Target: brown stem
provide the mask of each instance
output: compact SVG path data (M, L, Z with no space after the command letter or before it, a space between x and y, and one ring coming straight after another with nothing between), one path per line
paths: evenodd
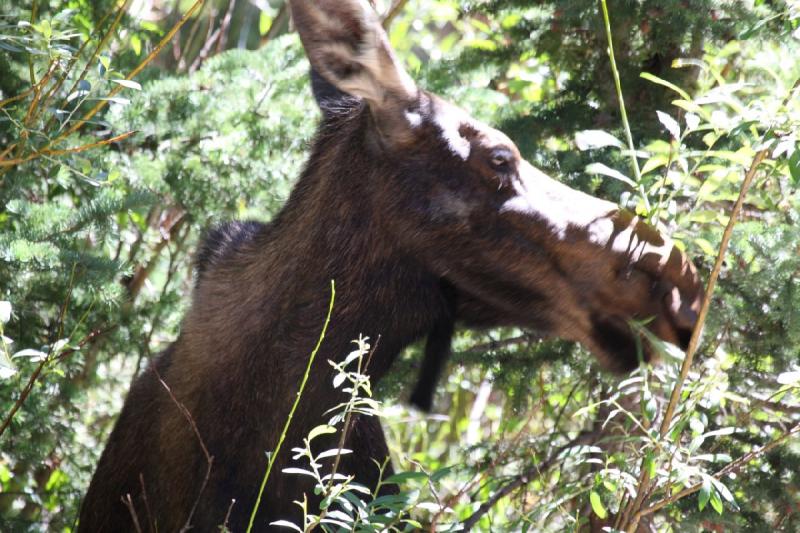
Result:
M24 158L19 158L4 160L0 160L0 167L15 166L43 156L57 156L80 152L90 149L110 144L121 141L136 133L135 131L130 131L111 138L75 147L64 149L52 149L46 148L40 151L35 152Z
M2 436L11 423L14 416L24 403L29 395L41 372L46 365L53 360L51 357L45 357L39 364L31 375L25 387L6 417L0 429L0 436ZM62 360L69 355L79 350L88 343L103 333L110 331L107 329L105 330L95 330L80 341L77 348L66 350L59 355L59 360Z
M221 32L218 40L215 53L219 53L226 47L233 11L236 4L236 0L229 0L228 7L221 22L220 27Z
M289 19L288 2L285 2L281 7L272 22L268 31L260 40L259 46L263 46L268 42L274 39L280 32L287 23Z
M382 23L383 28L387 30L390 26L394 18L400 13L407 3L408 0L395 0L392 5L383 18Z
M121 498L122 503L126 506L131 516L134 526L136 533L142 533L141 527L139 523L138 517L134 507L130 493Z
M207 467L204 479L199 490L186 521L180 532L181 533L188 531L192 528L191 521L198 505L201 497L209 481L214 458L209 452L204 442L197 426L191 414L184 404L177 399L171 389L162 378L157 369L153 365L152 370L156 374L157 378L189 424L193 431L201 448L207 462Z
M751 451L727 465L712 476L718 480L728 474L737 471L751 461L761 456L787 441L791 437L800 434L800 422L783 435L760 448ZM651 514L676 501L694 493L700 490L703 485L701 481L670 496L664 498L637 512L632 522L637 522L641 517Z
M544 461L537 464L518 475L513 477L511 481L505 484L486 501L470 516L462 523L463 528L462 531L466 532L476 525L482 516L489 512L500 500L519 488L524 486L538 478L554 464L562 452L582 443L594 441L595 433L591 431L586 432L582 432L570 441L557 449Z
M715 263L709 278L700 312L682 363L679 376L673 389L663 417L659 432L662 439L668 434L674 414L679 402L683 385L687 377L699 343L700 334L709 310L712 296L738 215L742 208L746 194L754 178L756 171L760 164L768 155L770 149L766 148L757 152L743 180L737 200L732 209L728 223L724 231ZM630 533L636 531L640 514L640 509L644 502L651 480L643 460L641 465L636 497L626 508L619 528ZM783 101L782 106L786 105L792 96L800 87L799 77Z
M172 216L170 225L166 229L166 235L162 234L162 238L155 246L150 260L144 265L138 267L135 271L133 276L127 284L131 303L135 300L148 277L155 267L161 253L186 220L186 215L185 211L178 209L176 214Z
M145 59L140 62L124 79L131 80L136 76L160 53L163 48L173 37L182 26L188 21L204 0L196 0L183 16L167 33L148 55ZM108 104L109 100L107 99L99 102L70 128L48 144L46 148L49 148L59 143L74 133L79 129ZM108 93L108 98L112 97L122 90L123 86L119 84Z

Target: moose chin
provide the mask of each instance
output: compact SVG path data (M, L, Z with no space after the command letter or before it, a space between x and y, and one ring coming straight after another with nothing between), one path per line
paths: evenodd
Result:
M375 382L387 372L402 349L427 336L421 377L411 401L429 409L436 379L448 352L455 327L517 326L582 343L610 370L627 371L652 356L653 349L628 324L638 319L660 340L686 346L703 294L695 268L670 240L618 206L563 186L526 162L508 136L478 121L454 105L418 87L396 59L385 34L366 2L354 0L290 0L291 13L312 68L312 83L323 117L306 166L281 212L268 224L238 221L210 231L197 256L195 288L178 337L134 383L98 465L80 511L79 532L135 531L133 516L163 532L179 531L189 520L196 531L212 531L227 520L230 531L245 531L265 469L265 452L275 448L328 309L330 280L335 280L337 296L327 334L286 437L286 450L327 419L325 412L342 401L326 359L342 360L360 334L379 340L366 371ZM342 457L338 469L368 487L376 487L388 450L378 419L355 416L344 446L354 452ZM304 493L314 506L313 484L295 476L276 474L269 479L254 530L265 531L274 520L296 520ZM274 473L288 465L288 453L276 457ZM339 436L314 441L329 448L337 446ZM196 432L213 460L211 470Z

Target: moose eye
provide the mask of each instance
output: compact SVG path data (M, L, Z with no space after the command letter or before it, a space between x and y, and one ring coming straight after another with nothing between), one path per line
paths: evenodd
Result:
M513 159L513 155L510 150L503 148L496 149L491 152L490 161L491 166L496 170L505 172L510 171Z

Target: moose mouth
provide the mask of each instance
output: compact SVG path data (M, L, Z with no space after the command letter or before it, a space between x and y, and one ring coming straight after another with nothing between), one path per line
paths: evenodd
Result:
M592 317L591 343L590 350L596 354L604 369L617 373L624 373L632 371L642 363L654 362L658 359L659 351L640 329L641 328L630 321L618 316L609 317ZM679 338L679 347L685 350L688 345L688 340L691 335L691 330L676 330L676 334Z
M685 351L688 347L698 314L692 309L688 310L681 308L676 310L671 304L671 292L667 292L660 297L660 313L647 315L627 317L621 315L593 313L590 318L591 329L587 348L596 354L602 366L607 370L618 373L623 373L631 371L643 363L656 362L663 350L654 339L672 344Z

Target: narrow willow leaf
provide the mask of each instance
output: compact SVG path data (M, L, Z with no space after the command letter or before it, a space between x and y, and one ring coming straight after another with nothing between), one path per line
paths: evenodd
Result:
M698 509L702 511L708 503L711 495L712 487L711 481L708 477L704 477L698 496Z
M120 85L124 87L132 89L141 91L142 87L139 83L132 80L129 80L122 78L118 79L109 80Z
M670 89L674 91L680 95L683 99L687 100L691 100L691 98L687 92L672 83L647 72L641 72L640 77L657 84L661 85Z
M658 119L671 135L673 139L678 140L680 139L680 127L676 120L669 115L661 111L656 111Z
M601 519L605 519L607 516L607 512L603 504L599 495L596 491L592 490L590 493L590 502L593 510L597 516Z
M709 500L712 507L718 514L723 515L723 503L717 491L713 491Z
M328 425L319 425L314 428L309 432L308 437L309 442L320 435L333 433L337 432L335 427Z
M625 183L634 188L636 187L636 183L631 179L620 172L601 163L592 163L585 168L586 172L592 174L601 174L616 179Z
M580 131L575 134L575 141L578 149L582 151L607 147L612 146L619 148L623 148L624 144L617 138L605 131L601 130L583 130L585 131Z
M270 523L271 526L283 527L292 529L298 531L302 533L302 529L293 523L286 520L279 520Z

